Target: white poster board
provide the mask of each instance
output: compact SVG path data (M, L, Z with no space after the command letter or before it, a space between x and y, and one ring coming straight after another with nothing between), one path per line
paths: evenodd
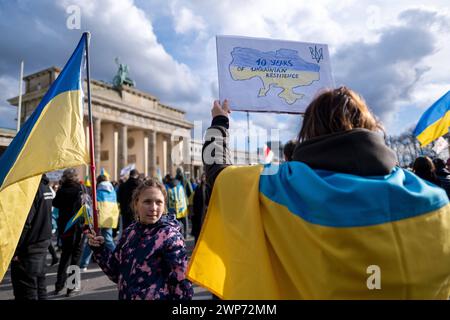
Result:
M245 37L225 36L216 36L217 51L219 92L220 101L228 98L232 110L245 111L292 113L303 113L309 103L320 89L334 87L327 44L310 43Z

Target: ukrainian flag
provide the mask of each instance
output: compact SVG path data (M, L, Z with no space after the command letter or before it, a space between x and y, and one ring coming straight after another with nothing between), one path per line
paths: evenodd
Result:
M23 126L0 159L0 281L4 276L14 252L36 193L42 174L46 172L88 163L89 159L86 148L83 127L82 92L81 72L87 34L84 33L77 47L59 76L52 85L38 106Z
M418 139L422 146L425 146L431 142L444 135L448 133L448 129L450 125L450 91L449 91L438 100L423 114L418 123L414 131L414 136Z
M390 175L366 177L313 169L300 162L289 162L276 167L268 164L262 174L263 166L225 168L216 180L204 225L189 265L188 276L192 281L206 288L223 299L448 299L450 292L450 208L445 191L400 168L395 168ZM377 289L370 285L373 265L379 267L381 288Z
M89 221L87 209L86 205L82 205L78 211L67 223L65 229L63 233L66 233L79 219L84 218L84 224L87 225L89 224Z
M119 209L117 201L116 193L113 188L112 184L108 183L109 188L106 188L104 184L102 183L98 185L97 192L97 199L99 216L99 220L98 224L100 228L117 228L118 224L119 214Z

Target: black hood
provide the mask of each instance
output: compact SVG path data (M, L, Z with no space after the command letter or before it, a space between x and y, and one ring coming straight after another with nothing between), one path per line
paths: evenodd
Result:
M302 162L315 169L320 169L363 176L368 176L385 175L389 174L397 163L397 159L394 151L387 147L383 138L379 133L365 129L354 129L348 131L326 135L314 138L298 144L294 151L293 160Z

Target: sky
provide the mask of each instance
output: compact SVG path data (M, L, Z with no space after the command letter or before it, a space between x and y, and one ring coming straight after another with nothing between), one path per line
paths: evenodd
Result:
M435 101L450 89L450 0L408 1L315 0L313 5L310 1L286 0L219 0L38 0L0 0L0 127L15 128L15 108L8 105L7 99L18 95L20 61L25 60L25 76L53 65L63 67L84 30L90 30L91 36L91 78L111 82L117 70L116 57L129 66L131 78L135 80L137 88L156 96L161 102L186 111L186 119L201 125L203 131L210 125L212 101L218 98L217 60L215 42L215 35L232 35L328 44L333 76L336 86L346 85L362 95L371 109L384 125L388 134L395 135L415 126L422 113ZM301 125L301 117L297 115L285 115L250 113L251 132L268 132L272 129L278 129L279 139L283 142L296 137ZM230 127L235 130L247 130L246 113L232 112ZM68 29L67 22L73 15L73 5L80 13L80 29Z

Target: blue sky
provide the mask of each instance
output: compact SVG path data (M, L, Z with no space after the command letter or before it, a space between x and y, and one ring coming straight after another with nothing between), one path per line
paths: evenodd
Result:
M113 58L119 57L121 62L129 65L131 76L137 82L137 87L158 97L162 102L187 111L187 118L192 121L201 121L204 128L209 125L212 101L218 98L215 35L235 35L310 42L327 43L330 51L333 75L337 85L346 85L361 93L373 111L383 122L389 134L397 134L414 125L426 108L450 89L450 6L448 0L414 1L360 1L352 0L307 2L294 0L274 1L252 0L248 1L230 0L213 1L145 0L39 0L0 0L0 33L3 39L0 43L0 127L15 127L14 108L8 106L6 99L17 95L20 59L25 59L25 75L53 65L63 66L83 31L90 30L92 34L91 67L93 78L107 81L111 81L117 69ZM251 130L279 129L282 142L295 137L300 127L300 117L291 115L251 114ZM69 14L65 11L70 4L80 7L81 30L70 30L65 26ZM236 112L232 114L232 128L246 129L246 114Z

